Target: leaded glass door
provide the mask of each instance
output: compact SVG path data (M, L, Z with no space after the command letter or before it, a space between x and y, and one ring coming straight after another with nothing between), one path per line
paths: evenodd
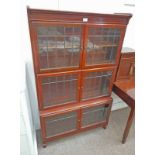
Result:
M81 127L83 128L99 124L105 122L106 122L107 117L110 109L110 105L100 104L102 105L98 105L87 108L83 108L82 110L82 114Z
M37 54L39 72L48 71L54 71L57 69L61 70L78 68L80 67L82 52L83 43L82 30L82 26L79 24L61 24L52 23L48 24L39 24L35 25L35 31L37 44L36 48Z
M122 35L124 31L124 29L117 26L100 26L98 25L90 26L91 25L87 26L85 44L85 66L102 66L107 65L116 64L116 59L118 55L117 55L120 50L121 42Z
M107 69L101 69L91 70L83 71L82 84L82 93L81 100L83 101L91 99L105 96L109 96L111 93L113 77L114 74L113 73L115 70L115 68L109 68Z
M39 79L38 88L39 86L39 96L40 108L43 109L54 107L57 107L63 105L69 104L78 103L79 99L79 89L78 89L80 84L79 81L80 75L78 71L76 71L72 73L55 73L43 76L38 77Z
M49 138L58 136L69 133L74 132L78 130L79 123L78 120L79 114L79 110L75 110L77 111L73 111L66 113L59 114L55 115L42 118L40 119L43 119L45 134L46 138Z

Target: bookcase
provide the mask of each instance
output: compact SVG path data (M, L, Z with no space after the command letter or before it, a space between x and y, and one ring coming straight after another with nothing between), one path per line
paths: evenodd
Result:
M77 12L57 11L33 9L27 8L31 41L35 75L36 86L40 118L41 126L41 130L43 146L46 146L47 142L69 135L97 127L101 127L106 128L108 124L112 103L111 93L114 79L119 61L120 54L127 25L132 15L130 14L102 14Z

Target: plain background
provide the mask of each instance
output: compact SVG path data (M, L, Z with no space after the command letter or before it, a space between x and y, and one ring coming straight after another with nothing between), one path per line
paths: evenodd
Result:
M1 105L0 112L0 120L1 124L0 128L1 146L0 154L11 155L9 154L18 155L19 153L19 135L20 131L19 124L19 93L21 86L20 77L22 70L20 72L21 58L21 46L24 46L21 37L21 25L22 17L20 16L21 10L23 6L22 2L19 0L10 1L6 0L1 2L0 25L0 47L0 72L1 70L0 79L0 101ZM154 144L155 134L155 105L154 101L155 91L155 52L154 48L155 40L154 38L155 34L155 23L154 19L155 11L153 1L136 1L136 28L135 32L136 64L136 155L144 155L148 154L151 155L155 154ZM65 4L70 3L66 0Z

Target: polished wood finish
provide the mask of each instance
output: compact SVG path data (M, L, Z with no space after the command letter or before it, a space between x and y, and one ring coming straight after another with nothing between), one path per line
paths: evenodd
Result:
M127 25L132 15L130 14L108 14L86 13L77 12L41 10L27 8L32 49L36 83L37 94L40 114L41 129L43 144L44 148L47 142L69 135L100 126L106 128L108 124L112 103L111 92L116 73L117 66L119 62L120 53ZM83 126L83 120L87 125ZM94 34L90 33L93 28ZM58 130L54 129L58 126ZM53 130L49 130L52 128L53 126Z
M61 11L51 10L53 11L48 10L30 9L28 9L29 17L30 20L34 22L43 21L41 22L46 22L46 21L50 22L57 21L62 22L66 21L67 23L71 22L72 23L84 23L83 20L83 18L88 18L88 21L85 23L103 24L114 24L127 25L129 21L129 20L132 16L132 14L128 14L124 13L120 14L115 13L113 14L102 14L96 13L78 12L65 11Z
M59 107L55 107L51 109L48 109L40 111L40 116L45 117L54 115L59 114L66 112L70 112L81 108L85 108L98 105L103 104L105 104L109 102L112 102L112 98L110 97L101 97L103 98L93 99L90 101L86 101L80 102L80 103L73 106L72 105L68 105Z
M122 143L125 143L131 126L134 118L135 112L135 61L134 63L135 58L135 54L133 53L122 53L120 62L117 75L117 80L114 82L113 87L113 91L128 105L131 109L130 114L128 118L128 119L124 132L123 136ZM131 65L128 65L129 64Z
M28 13L30 29L33 54L34 63L34 67L36 71L36 73L55 72L78 69L79 68L71 67L60 69L60 68L48 70L40 70L39 58L38 51L37 34L36 30L38 26L52 26L57 24L66 26L69 25L75 26L76 25L80 25L82 26L81 47L81 54L80 69L87 68L102 67L108 65L104 63L104 64L93 66L86 66L85 64L87 41L88 33L88 29L89 27L108 28L119 28L121 31L121 36L117 51L116 62L116 63L110 65L118 65L120 53L125 33L126 29L126 25L128 24L129 20L132 16L131 14L106 14L86 13L73 12L61 11L53 11L34 9L28 9ZM86 22L83 21L83 18L87 18L88 21ZM73 22L76 21L75 23Z
M117 81L121 80L120 81L127 79L131 79L130 78L134 77L135 71L135 52L129 52L125 53L122 53L121 56L118 69L116 79Z

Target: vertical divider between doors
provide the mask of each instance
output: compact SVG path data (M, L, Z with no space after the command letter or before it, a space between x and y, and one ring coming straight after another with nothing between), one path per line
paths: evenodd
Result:
M80 103L81 99L81 80L82 76L81 73L82 75L81 71L81 69L78 74L78 103Z
M83 74L82 70L84 69L85 61L85 54L86 50L85 52L86 47L87 37L87 28L86 24L83 24L83 28L82 33L83 31L82 38L82 48L81 46L82 50L82 53L80 66L79 81L78 91L79 93L79 100L77 101L81 102L82 95L83 81Z
M108 126L110 114L111 113L112 103L114 101L110 101L109 106L109 107L106 118L106 123Z
M82 69L85 68L86 62L86 53L87 47L88 33L88 25L86 24L84 24L83 29L84 29L83 34L83 48L82 61Z
M80 131L81 127L82 119L82 111L81 107L78 111L78 126L77 130Z
M111 96L113 84L115 77L116 71L116 67L117 66L113 67L112 71L112 75L110 81L109 90Z

